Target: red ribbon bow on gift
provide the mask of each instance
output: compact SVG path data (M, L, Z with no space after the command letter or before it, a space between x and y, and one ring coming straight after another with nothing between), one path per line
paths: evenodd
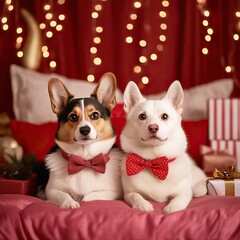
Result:
M109 155L107 154L103 154L101 153L97 155L91 159L87 160L84 159L79 156L72 154L68 154L62 151L62 155L67 161L68 159L68 172L70 175L78 172L85 168L90 168L100 173L105 173L106 165L106 164L110 159Z
M137 174L146 168L150 169L151 172L158 178L162 180L163 180L167 177L168 173L168 163L174 161L176 158L169 159L165 156L159 157L152 160L145 160L139 156L134 154L129 154L127 155L126 166L126 171L128 176L134 175Z

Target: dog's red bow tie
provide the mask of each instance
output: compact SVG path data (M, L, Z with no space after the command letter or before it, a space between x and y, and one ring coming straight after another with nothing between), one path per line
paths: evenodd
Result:
M168 173L168 163L174 161L175 159L176 158L170 159L169 159L166 157L165 156L156 158L152 160L145 160L139 156L134 154L129 154L127 155L126 166L126 171L128 176L134 175L137 174L146 168L150 169L151 172L158 178L162 180L163 180L167 177Z
M72 154L68 154L62 151L62 155L67 161L68 159L68 172L70 175L78 172L85 168L91 168L100 173L105 173L106 165L106 164L110 159L109 155L107 154L103 154L101 153L92 158L93 159L86 160L76 155Z

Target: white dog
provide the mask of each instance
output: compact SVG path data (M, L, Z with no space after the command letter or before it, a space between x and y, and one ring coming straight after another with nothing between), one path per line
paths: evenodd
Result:
M124 191L124 198L133 208L146 211L153 211L153 205L147 200L152 200L160 202L170 201L164 209L165 213L174 212L180 210L185 209L193 197L205 195L207 191L205 181L206 177L203 171L195 165L193 161L186 152L187 146L187 141L186 136L181 126L181 114L183 110L183 91L179 81L174 81L169 88L165 97L161 100L146 100L142 95L134 82L129 82L124 93L124 108L127 115L127 121L120 137L122 149L127 153L127 157L122 163L122 180Z

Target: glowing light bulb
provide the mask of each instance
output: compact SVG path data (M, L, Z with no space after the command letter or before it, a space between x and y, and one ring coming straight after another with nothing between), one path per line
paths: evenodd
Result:
M160 10L159 15L161 18L165 18L167 15L165 11L161 11Z
M167 24L163 23L159 25L161 26L159 27L163 30L166 30L167 28Z
M160 35L159 38L160 41L162 42L166 41L166 36L164 35Z
M134 7L137 8L141 8L141 2L137 1L135 2L134 3Z
M147 44L148 43L144 40L141 40L139 43L139 44L141 47L145 47Z
M7 31L9 27L8 24L4 24L2 28L3 28L4 31Z
M97 19L99 15L97 12L92 12L91 16L92 16L93 19Z
M47 13L45 16L46 19L48 20L52 19L53 15L52 13Z
M208 34L211 35L213 34L213 29L212 28L208 28L207 31Z
M141 56L140 55L139 60L141 63L146 63L147 62L147 58L145 56Z
M225 69L226 72L229 73L232 71L232 70L231 66L226 66Z
M162 6L164 7L168 7L169 5L169 1L164 0L163 2L162 0Z
M128 30L132 30L133 28L133 24L129 23L129 25L128 23L126 27Z
M18 27L16 30L17 34L21 34L23 30L21 27Z
M149 78L145 76L143 76L142 79L142 83L144 84L148 84L149 82Z
M206 35L205 38L205 39L207 42L211 41L211 36L210 35Z
M23 56L23 52L22 51L18 51L17 53L17 57L22 58Z
M45 4L47 5L44 5L44 10L48 11L49 9L50 11L51 6L49 4Z
M239 40L239 35L238 34L234 34L233 37L234 40L237 41Z
M137 15L135 14L131 14L130 17L130 19L135 20L137 19Z
M203 54L206 55L208 54L208 49L207 48L203 48L202 51Z
M101 11L102 10L102 6L99 4L98 3L95 7L96 12L97 11Z
M155 54L151 54L150 58L152 58L150 59L154 61L157 60L157 55Z
M97 27L96 28L96 32L98 33L102 33L103 31L103 27L99 26Z
M94 57L93 63L96 65L101 65L102 61L101 58L97 57L95 59Z
M46 37L48 38L52 38L53 34L51 31L47 31L49 32L46 32Z
M140 73L141 71L141 67L139 66L135 66L133 70L135 73Z
M61 31L63 28L61 24L58 24L56 27L57 32L58 31Z
M210 12L208 10L204 10L203 14L204 14L205 17L209 17L210 16Z
M95 54L97 53L97 48L95 47L91 47L90 49L90 53Z
M87 80L90 82L93 82L95 79L94 75L90 74L87 76Z
M41 29L45 29L46 28L46 24L44 23L40 23L39 28Z
M65 15L64 14L60 14L58 17L59 20L61 21L65 20Z
M209 24L207 20L203 20L202 24L204 25L202 26L208 26L208 24Z
M7 17L3 17L1 20L1 21L4 25L7 21Z
M93 42L97 44L101 43L101 38L99 37L94 37Z
M50 67L52 68L56 68L57 65L55 61L51 61L49 64Z
M127 36L129 37L126 37L126 42L128 43L132 43L133 42L133 38L131 36Z
M50 26L52 27L56 27L57 23L54 19L53 21L50 22Z

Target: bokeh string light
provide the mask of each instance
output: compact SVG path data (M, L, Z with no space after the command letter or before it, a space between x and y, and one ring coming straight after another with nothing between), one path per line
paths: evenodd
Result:
M232 47L233 48L228 51L228 56L222 56L221 59L222 65L225 72L233 74L233 77L236 77L235 68L233 63L232 62L232 58L235 54L236 42L239 41L240 27L240 11L237 11L233 13L233 22L235 22L236 23L234 28L232 29L232 33L230 29L229 29L227 34L232 34L230 37L230 42L232 42ZM214 36L214 28L210 26L210 23L211 13L210 9L207 9L207 0L197 0L197 6L201 14L203 19L202 21L202 25L206 32L204 38L204 45L202 48L202 54L204 55L208 55L209 53L209 49L208 45L211 41Z
M102 1L95 0L92 5L91 20L91 25L92 39L89 50L90 54L90 67L88 70L87 81L91 82L95 81L95 71L96 67L100 67L102 65L103 61L103 60L99 53L99 49L102 41L102 34L104 30L103 26L100 25L100 21L99 20L102 16L103 8L105 3L106 2Z
M156 16L159 21L159 33L157 41L152 39L152 27L150 23L150 19L149 14L151 14L149 10L151 2L150 0L141 1L137 0L134 0L132 4L132 10L129 14L129 19L126 25L127 34L125 40L126 44L130 45L138 45L140 48L139 55L136 63L133 67L133 72L141 77L141 85L147 85L149 82L148 72L147 70L150 63L154 61L158 60L159 56L164 50L164 44L166 43L167 39L166 31L168 27L167 23L168 15L168 8L170 4L168 0L159 1L159 11L157 16ZM143 25L144 37L138 41L134 36L134 31L137 26L139 17L144 11L143 21ZM156 45L152 44L152 42L156 42Z
M55 10L53 6L53 1L49 0L42 3L42 9L44 17L44 21L40 22L39 27L43 33L42 35L43 39L42 54L43 59L49 60L49 67L50 71L54 71L57 67L57 63L53 56L53 51L50 51L48 45L48 40L54 37L57 32L61 32L63 29L63 23L65 19L65 14L63 13L56 15ZM20 25L20 19L19 15L20 13L19 4L18 0L5 0L2 17L1 18L1 26L3 31L8 31L12 27L14 27L16 32L16 45L15 43L16 53L17 57L22 58L24 54L22 50L24 41L24 37L23 33L26 32ZM65 4L65 0L58 0L57 3L58 6ZM9 21L9 20L11 18L11 27ZM14 19L14 23L12 19Z

